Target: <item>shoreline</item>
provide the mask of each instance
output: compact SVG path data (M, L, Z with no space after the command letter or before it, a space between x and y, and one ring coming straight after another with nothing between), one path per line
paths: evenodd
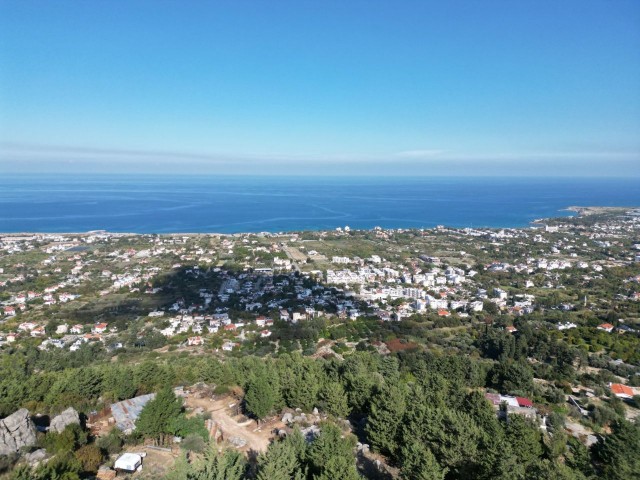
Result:
M29 235L79 235L83 236L104 234L126 236L150 235L167 236L218 236L257 235L283 236L308 232L334 232L342 226L328 229L310 229L279 231L275 232L267 231L252 232L248 231L231 233L215 232L120 232L98 229L81 232L41 232L37 231L9 232L0 232L0 236L7 237L17 237ZM529 228L540 228L545 222L570 218L581 218L593 215L612 214L610 215L621 214L636 210L640 211L640 206L617 206L613 207L593 206L570 206L559 210L559 212L573 212L573 215L540 218L533 220L526 226L465 226L461 227L446 225L442 225L446 228L462 229L466 228L491 230ZM380 228L384 230L436 230L440 225L432 227L399 227L387 228L378 226L370 228L351 228L351 231L374 231Z

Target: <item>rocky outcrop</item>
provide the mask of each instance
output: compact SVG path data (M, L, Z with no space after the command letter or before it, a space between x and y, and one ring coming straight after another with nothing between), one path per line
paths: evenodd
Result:
M47 454L45 449L39 449L24 456L27 463L33 466L37 466L40 462L46 458Z
M74 408L70 407L58 415L53 418L50 423L49 430L56 433L62 433L67 426L73 424L80 424L80 418L78 412Z
M0 421L0 455L7 455L18 452L22 447L35 445L36 441L36 428L30 417L28 409L21 409Z

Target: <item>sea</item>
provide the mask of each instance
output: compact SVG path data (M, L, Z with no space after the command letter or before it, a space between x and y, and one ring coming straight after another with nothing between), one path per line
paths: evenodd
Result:
M431 228L438 225L457 227L526 227L535 219L573 215L566 208L572 206L640 206L640 180L631 178L408 177L179 176L173 175L0 175L0 232L83 232L95 230L142 233L204 233L277 232L331 229L348 226L353 229L390 228Z

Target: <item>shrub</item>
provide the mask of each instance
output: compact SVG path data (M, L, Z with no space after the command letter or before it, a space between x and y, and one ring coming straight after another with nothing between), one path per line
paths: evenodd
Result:
M84 472L93 472L97 471L103 460L103 456L101 451L99 447L93 444L91 445L85 445L75 452L76 457L80 462Z
M205 442L201 436L196 434L188 434L184 439L181 444L181 448L188 451L192 451L198 453L203 452L206 446Z

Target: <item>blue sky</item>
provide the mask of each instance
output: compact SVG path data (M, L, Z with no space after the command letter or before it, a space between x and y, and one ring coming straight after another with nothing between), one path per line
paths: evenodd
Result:
M0 171L23 173L45 171L307 174L454 175L512 174L517 175L640 175L640 4L637 0L373 1L133 1L3 1L0 11Z

